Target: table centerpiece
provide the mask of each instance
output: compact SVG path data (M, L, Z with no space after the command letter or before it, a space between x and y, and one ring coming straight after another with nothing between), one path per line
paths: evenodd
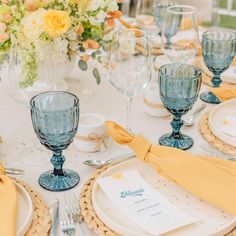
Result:
M45 77L40 71L52 69L55 77L65 77L70 71L76 60L80 69L84 71L89 68L96 79L97 85L102 81L98 70L96 66L88 67L88 61L90 58L100 60L101 56L100 48L104 41L104 35L108 30L113 28L115 24L114 18L118 18L120 14L116 0L0 0L0 53L10 53L10 71L15 71L9 76L12 81L17 77L17 88L28 90L33 87L35 82L39 83L41 77ZM52 83L44 81L42 88L47 88L52 87ZM42 62L49 68L50 62L52 66L49 69L42 66ZM37 84L37 88L41 87Z

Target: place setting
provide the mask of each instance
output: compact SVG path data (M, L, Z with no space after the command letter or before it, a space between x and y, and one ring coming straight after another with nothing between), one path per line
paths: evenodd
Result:
M234 235L236 231L236 161L236 91L234 85L236 42L236 34L232 29L213 28L205 26L194 2L189 5L163 0L139 0L133 5L132 1L53 1L25 1L17 3L13 1L2 1L0 7L0 88L1 104L0 169L0 236L96 236L155 236L159 235L180 236L213 235L217 236Z

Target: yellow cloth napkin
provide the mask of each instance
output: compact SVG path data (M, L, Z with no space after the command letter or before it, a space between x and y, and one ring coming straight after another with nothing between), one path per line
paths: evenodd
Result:
M220 101L224 101L234 98L236 98L236 90L234 89L232 89L228 87L220 87L218 88L209 88L209 89L216 97L220 99Z
M157 170L159 174L173 181L193 194L210 203L236 216L236 163L212 157L194 155L188 152L173 148L151 144L150 142L141 136L133 136L126 131L121 127L115 123L107 120L106 124L109 133L114 140L119 144L128 145L134 152L139 159L147 162Z
M17 207L18 202L17 195L17 191L16 187L14 183L10 178L5 175L5 170L1 164L0 162L0 235L3 236L16 236L16 227Z

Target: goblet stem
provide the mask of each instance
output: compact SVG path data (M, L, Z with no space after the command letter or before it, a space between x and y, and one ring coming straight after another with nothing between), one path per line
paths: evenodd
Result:
M65 157L62 155L62 151L55 152L54 150L53 155L53 157L51 159L51 163L52 163L54 167L53 174L59 176L64 176L64 173L62 167L65 161Z
M173 121L172 119L171 125L173 130L171 136L175 139L179 139L183 136L182 135L180 131L181 128L183 124L183 121L181 120L181 116L174 116Z
M133 98L131 97L126 98L127 101L126 106L126 127L127 131L131 132L132 134L131 125L131 118L130 116L131 112L132 102Z
M171 40L170 37L166 36L166 44L165 49L170 49L171 44Z
M213 87L217 88L218 86L219 88L222 81L220 77L220 74L218 73L214 73L214 75L211 82L212 82Z

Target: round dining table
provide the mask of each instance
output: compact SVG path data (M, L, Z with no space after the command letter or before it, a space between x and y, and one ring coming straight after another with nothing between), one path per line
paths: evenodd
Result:
M89 153L82 152L77 149L73 143L63 152L66 159L64 167L74 170L80 175L80 183L73 189L63 192L53 192L43 189L38 183L38 178L44 171L52 169L50 161L51 154L48 155L48 162L41 164L34 163L34 158L31 163L26 164L22 161L24 157L25 150L34 152L34 149L38 148L40 144L33 129L31 119L29 104L21 104L14 100L14 96L10 95L9 80L6 72L0 83L0 131L3 141L0 145L0 161L7 167L24 169L25 173L20 179L25 182L38 192L49 207L54 203L56 198L63 202L65 192L73 191L78 197L83 186L86 181L96 170L89 167L83 164L84 161L90 159L97 159L104 160L131 152L126 148L119 146L114 143L105 150L101 152ZM122 94L115 89L109 82L104 74L102 74L102 82L98 86L91 72L82 72L75 65L72 72L67 77L68 91L75 94L80 99L80 114L85 113L99 113L105 116L106 119L114 121L124 126L126 122L126 102ZM143 90L134 98L131 112L132 128L133 132L144 136L154 143L158 143L158 138L162 135L171 131L170 119L151 117L144 112ZM198 122L203 113L208 111L213 105L208 104L204 111L197 115L195 124L191 127L183 127L182 132L191 136L195 143L189 151L198 154L209 154L204 147L208 145L201 136L198 130ZM85 226L87 235L90 236L96 235ZM202 102L198 100L194 105L193 110ZM60 232L61 236L64 233Z

